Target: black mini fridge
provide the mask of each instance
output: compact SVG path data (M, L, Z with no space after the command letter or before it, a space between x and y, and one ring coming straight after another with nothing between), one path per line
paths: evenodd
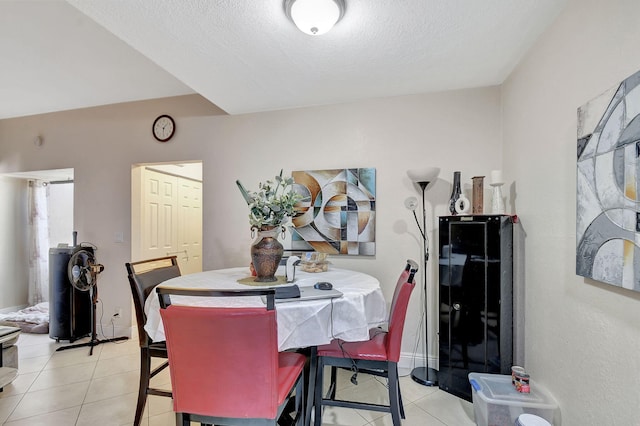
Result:
M470 372L509 374L513 359L513 227L514 217L506 215L475 215L471 216L444 216L439 218L439 366L438 380L439 388L471 402L472 394L468 376Z
M66 340L71 342L91 334L91 297L89 291L80 291L73 287L68 277L68 263L74 251L74 247L60 247L49 249L49 337L57 341Z

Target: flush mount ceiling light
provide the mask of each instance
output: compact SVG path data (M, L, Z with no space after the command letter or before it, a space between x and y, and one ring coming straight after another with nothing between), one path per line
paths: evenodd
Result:
M302 32L311 35L320 35L327 32L344 16L345 4L344 0L284 0L284 8L286 14Z

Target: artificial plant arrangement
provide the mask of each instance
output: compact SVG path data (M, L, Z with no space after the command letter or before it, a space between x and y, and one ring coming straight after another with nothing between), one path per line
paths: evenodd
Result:
M294 182L292 177L283 177L283 169L274 179L259 183L257 192L246 190L240 181L236 179L236 183L249 207L249 223L253 229L272 229L284 225L289 218L296 215L295 205L302 200L302 196L293 190L293 184Z

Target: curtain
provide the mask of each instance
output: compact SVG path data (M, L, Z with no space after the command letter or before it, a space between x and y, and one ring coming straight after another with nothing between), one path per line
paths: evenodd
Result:
M29 305L32 306L42 302L48 301L49 292L48 263L49 234L48 219L48 202L49 190L47 182L36 180L30 180L28 187L29 240L29 277L28 300Z

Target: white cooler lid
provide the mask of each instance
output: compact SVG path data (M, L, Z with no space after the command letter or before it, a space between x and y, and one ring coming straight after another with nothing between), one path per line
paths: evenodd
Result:
M538 416L531 414L521 414L516 421L516 426L551 426L551 424L546 420Z

